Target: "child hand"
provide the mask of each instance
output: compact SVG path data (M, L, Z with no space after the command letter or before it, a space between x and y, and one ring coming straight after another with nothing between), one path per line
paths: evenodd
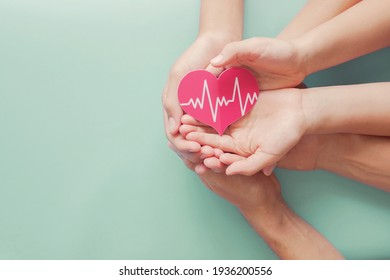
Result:
M261 90L275 89L291 87L295 87L299 85L306 76L306 71L303 58L298 48L291 42L275 39L258 37L227 44L217 56L211 60L211 65L215 67L222 67L229 68L235 66L243 66L249 68L253 72L256 77Z

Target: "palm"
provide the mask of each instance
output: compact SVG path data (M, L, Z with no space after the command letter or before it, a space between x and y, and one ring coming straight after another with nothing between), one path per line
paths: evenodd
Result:
M252 175L266 167L273 165L287 153L292 148L297 144L304 131L305 120L301 105L301 95L300 91L293 89L286 89L284 90L271 91L260 94L258 101L252 111L245 117L230 126L225 135L221 136L209 133L197 132L187 135L192 140L197 141L203 145L208 145L222 150L225 152L237 154L247 158L236 162L229 166L227 171L231 174L237 174Z
M299 126L298 122L288 116L288 114L277 116L271 116L264 118L260 115L248 124L246 121L239 122L233 125L232 126L230 131L228 132L235 144L235 149L232 151L243 156L249 156L259 150L273 157L275 161L279 160L286 153L299 141L300 136L293 130Z

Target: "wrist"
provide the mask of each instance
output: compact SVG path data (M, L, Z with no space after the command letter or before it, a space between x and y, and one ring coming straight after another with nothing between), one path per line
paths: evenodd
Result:
M335 162L340 162L340 158L342 151L337 148L339 144L342 139L339 134L313 134L317 139L317 149L315 166L314 170L331 170L330 166Z
M356 142L360 140L360 135L348 134L327 134L321 136L325 144L322 149L318 156L317 163L317 168L329 171L333 171L337 166L342 165L346 158L352 158L354 153L349 152Z
M266 240L271 239L277 238L276 236L284 235L282 234L287 225L290 220L291 212L292 211L282 199L277 202L267 209L257 209L257 211L250 211L252 212L245 211L241 211L242 214L251 226L260 236Z
M300 66L302 70L306 77L315 72L316 72L315 68L312 62L311 55L310 40L305 37L306 36L302 36L295 39L291 40L291 42L294 46L295 47L301 64Z
M288 208L281 196L277 199L270 199L268 203L264 204L257 208L247 209L239 208L240 212L246 219L251 226L257 231L263 235L267 232L271 232L276 231L281 228L284 222Z
M261 188L261 200L255 199L256 203L247 203L241 206L237 206L239 210L242 214L250 223L271 224L278 224L283 209L285 204L284 200L281 194L281 190L280 185L276 177L272 175L273 176L266 177L261 174L256 182L262 184L255 187Z
M205 32L200 32L197 37L197 40L204 40L216 45L218 45L221 49L227 44L231 42L242 40L242 33L225 32L207 31Z
M302 96L302 108L305 119L304 133L305 135L310 134L319 134L321 126L321 116L324 112L319 108L318 104L318 100L319 94L314 94L315 88L308 88L306 89L300 89Z

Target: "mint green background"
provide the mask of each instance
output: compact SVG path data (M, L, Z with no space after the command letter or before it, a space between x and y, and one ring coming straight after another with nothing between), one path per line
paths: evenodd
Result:
M235 208L206 189L167 147L163 130L160 96L171 64L193 41L197 30L199 1L60 0L0 0L0 238L0 259L273 259L277 257L251 229ZM297 172L277 170L285 197L291 207L318 229L348 258L388 259L390 255L390 194L325 172ZM307 81L310 86L378 81L388 81L390 73L390 51L387 49L312 76ZM264 1L246 1L245 36L275 36L306 1Z

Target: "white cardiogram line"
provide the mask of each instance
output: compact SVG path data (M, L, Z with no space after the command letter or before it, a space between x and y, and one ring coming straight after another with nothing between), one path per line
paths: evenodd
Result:
M223 96L221 99L217 97L215 105L213 106L208 86L207 79L204 80L203 90L201 99L197 98L193 99L192 97L187 103L181 103L180 106L188 106L192 105L195 110L198 106L203 109L205 97L207 94L209 105L210 105L213 121L216 122L218 112L218 108L224 106L228 106L230 103L235 101L236 96L237 92L242 116L244 115L249 101L252 106L258 97L256 92L253 93L252 98L250 94L251 93L247 93L244 104L243 103L241 94L240 89L238 77L236 77L235 80L233 94L232 99L228 100Z

